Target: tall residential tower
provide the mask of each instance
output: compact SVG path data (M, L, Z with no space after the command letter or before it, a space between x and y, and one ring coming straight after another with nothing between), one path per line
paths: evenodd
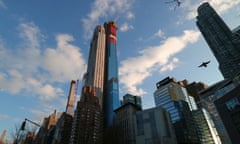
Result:
M105 23L104 22L104 26L100 25L96 27L93 36L91 43L88 64L87 72L85 76L85 86L93 86L96 90L96 95L99 99L100 105L103 110L104 114L104 123L105 127L111 126L113 121L114 111L116 109L120 106L119 96L118 73L117 48L116 47L117 38L116 35L117 27L116 22L110 21Z
M104 104L103 108L104 108L105 117L104 122L105 120L105 126L107 127L112 125L114 114L114 110L118 108L120 106L119 95L118 75L118 69L117 52L116 45L117 39L116 35L117 27L116 23L112 21L110 21L106 23L105 22L104 26L106 33L106 65L107 63L106 70L105 89Z
M219 64L219 68L224 78L231 78L235 76L240 70L240 46L238 42L237 44L235 39L234 41L233 33L216 12L207 2L202 4L202 5L198 7L198 12L197 21L196 23L198 27L205 39L217 60Z

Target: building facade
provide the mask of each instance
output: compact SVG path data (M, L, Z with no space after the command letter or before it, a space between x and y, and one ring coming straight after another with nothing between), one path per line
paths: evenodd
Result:
M38 132L34 141L34 144L40 144L51 143L51 141L53 138L53 133L57 122L57 118L56 111L55 109L54 113L53 113L47 117L46 116L43 120L43 122Z
M177 140L174 131L174 129L171 123L171 119L168 112L162 108L160 107L156 107L154 108L153 108L141 111L137 111L135 117L136 115L135 126L136 144L177 144Z
M55 130L54 135L52 140L52 144L69 143L70 141L71 134L72 128L73 119L72 115L69 114L65 112L64 111L58 120L55 128Z
M209 3L206 2L204 3L198 7L198 12L197 21L196 23L198 27L206 41L213 53L219 64L219 68L224 78L231 78L235 76L240 70L240 47L238 42L238 44L234 42L233 37L233 33L217 13L209 4Z
M210 116L210 115L205 109L201 108L192 112L193 114L194 119L199 139L201 144L221 144L221 140L217 137L218 134L216 130L213 122Z
M203 90L199 92L200 96L200 100L202 107L208 111L215 125L215 127L218 133L218 137L219 137L222 143L227 144L232 144L228 133L221 118L214 102L235 88L237 83L236 83L231 80L226 79L226 80L219 81L219 82L210 86L206 89Z
M155 105L163 108L169 112L170 113L171 121L175 129L175 133L177 138L178 143L199 143L199 142L196 130L190 108L190 104L186 101L189 101L185 98L187 97L186 92L182 91L185 89L175 80L177 79L167 77L156 84L157 88L157 89L154 93L154 95Z
M139 107L132 103L127 103L115 110L115 111L114 126L118 127L121 133L123 139L123 143L126 144L138 144L136 143L135 130L135 115L137 111L142 110Z
M236 144L239 143L240 131L240 85L239 85L229 92L214 102L216 106L218 112L221 118L226 129L231 140L232 144Z
M89 86L93 86L96 90L96 95L100 101L100 105L103 110L104 114L104 123L105 127L109 127L112 125L114 114L114 110L120 106L119 95L118 72L117 49L116 50L117 37L116 35L117 31L117 27L116 22L110 21L101 26L101 25L96 27L93 36L91 43L88 61L88 66L87 71L85 75L85 84L83 85Z
M96 88L96 93L100 103L101 108L103 104L103 100L104 82L105 77L106 69L105 71L106 63L105 57L106 53L106 36L105 29L103 26L99 25L98 27L97 25L94 31L90 46L90 48L88 60L87 72L85 78L85 85L88 86L92 86Z
M100 106L98 98L96 96L96 90L92 87L86 87L86 85L83 89L82 94L80 101L78 101L74 116L72 129L70 141L70 144L102 144L103 134L103 115L102 110Z
M106 74L104 98L103 106L104 114L104 125L107 127L111 126L113 122L114 112L114 110L118 108L120 106L119 93L118 70L117 51L116 47L117 39L116 32L117 34L117 26L115 22L114 21L111 21L104 23L104 26L106 33Z
M130 95L132 94L127 94L123 96L122 104L120 105L128 104L126 103L131 103L135 105L140 109L142 109L142 101L140 96Z
M199 108L203 107L201 105L199 92L202 90L207 88L208 86L208 85L201 82L193 82L189 84L187 84L184 86L186 89L189 95L193 96L198 108Z

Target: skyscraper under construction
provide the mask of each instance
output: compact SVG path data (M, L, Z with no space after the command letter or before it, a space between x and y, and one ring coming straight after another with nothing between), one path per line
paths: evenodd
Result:
M118 73L117 48L116 47L117 38L116 36L117 26L115 22L111 21L104 23L104 26L100 25L95 28L91 42L89 55L87 72L85 76L85 86L93 86L96 90L96 95L99 99L100 105L103 110L104 114L104 124L106 128L112 125L113 118L114 114L114 110L120 106L119 96Z

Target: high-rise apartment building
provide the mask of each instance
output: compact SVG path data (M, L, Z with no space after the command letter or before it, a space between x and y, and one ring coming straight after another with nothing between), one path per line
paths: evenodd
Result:
M85 86L93 86L96 90L96 95L100 101L100 105L104 112L104 123L105 127L111 126L113 121L114 111L116 109L120 106L119 96L118 73L117 48L116 48L117 36L116 38L117 27L116 23L112 21L108 21L102 26L97 26L94 32L93 37L91 43L90 51L88 61L88 65L87 72L85 76Z
M106 62L107 66L106 67L106 76L104 98L103 106L104 110L104 123L106 127L112 126L114 114L114 110L118 108L120 105L119 94L118 75L118 64L116 44L117 40L116 34L117 30L117 26L115 22L111 21L105 23L104 26L106 33Z
M197 21L196 23L198 27L206 41L213 53L217 60L219 64L219 68L224 78L231 78L235 76L240 70L240 48L239 43L236 43L234 39L232 31L229 28L217 13L209 4L209 3L206 2L204 3L198 7L198 12Z
M103 130L103 115L102 110L100 106L98 98L96 96L96 92L95 88L91 87L85 87L87 86L83 87L82 95L80 101L78 101L77 106L74 117L71 135L70 143L73 144L102 144Z
M89 55L88 59L88 63L87 72L85 78L85 86L93 86L96 90L96 94L100 102L101 108L103 104L103 94L105 81L106 69L105 71L106 63L106 57L105 59L106 51L106 35L105 30L103 26L100 25L96 27L91 41Z

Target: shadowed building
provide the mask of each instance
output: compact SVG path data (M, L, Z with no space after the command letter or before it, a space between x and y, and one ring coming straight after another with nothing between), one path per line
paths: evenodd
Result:
M219 68L224 78L231 78L235 76L240 70L240 39L240 35L234 36L237 33L233 33L221 18L216 12L209 4L209 3L206 2L204 3L198 7L198 12L197 21L196 23L198 27L206 41L213 53L219 64Z
M123 96L122 105L129 103L131 103L135 105L140 109L142 109L142 101L140 96L136 96L129 94L127 94Z
M36 136L36 139L34 140L34 144L42 144L49 143L53 138L54 131L57 120L56 114L56 110L55 109L54 113L53 113L47 117L45 117L41 126Z
M239 143L240 133L240 85L238 85L238 86L214 102L216 106L218 112L221 118L226 129L231 140L232 144L237 144Z
M123 105L117 109L115 111L114 126L118 128L118 132L121 137L122 135L123 142L120 144L143 144L147 143L158 144L175 144L177 143L176 138L169 114L167 111L160 107L150 108L152 109L142 110L142 108L140 102L141 101L141 97L128 94L126 94L123 99ZM111 143L115 143L114 139Z
M70 141L72 125L73 120L74 108L74 102L75 96L76 82L73 80L72 79L69 92L68 99L66 107L66 111L62 113L62 114L58 120L56 126L54 136L52 142L52 144L62 144L60 143L66 144L64 143L68 144Z
M99 102L98 98L96 96L96 90L92 87L88 87L84 86L83 89L82 95L80 101L78 101L76 110L75 111L73 125L72 130L70 143L73 144L102 144L103 130L103 115Z
M216 130L213 122L211 118L209 113L204 109L203 108L199 108L199 109L192 112L194 119L199 139L201 144L221 144L221 142L217 135L218 135L217 131Z
M164 109L160 107L154 107L156 108L152 108L141 111L137 111L135 117L136 117L135 124L135 126L136 144L147 144L145 143L154 144L177 144L177 140L174 131L174 129L171 123L171 119L169 113Z
M121 136L122 134L123 143L126 144L136 144L136 134L135 130L136 120L135 116L137 111L141 111L141 107L133 103L129 102L122 105L122 106L115 110L114 126L119 128L119 132Z

